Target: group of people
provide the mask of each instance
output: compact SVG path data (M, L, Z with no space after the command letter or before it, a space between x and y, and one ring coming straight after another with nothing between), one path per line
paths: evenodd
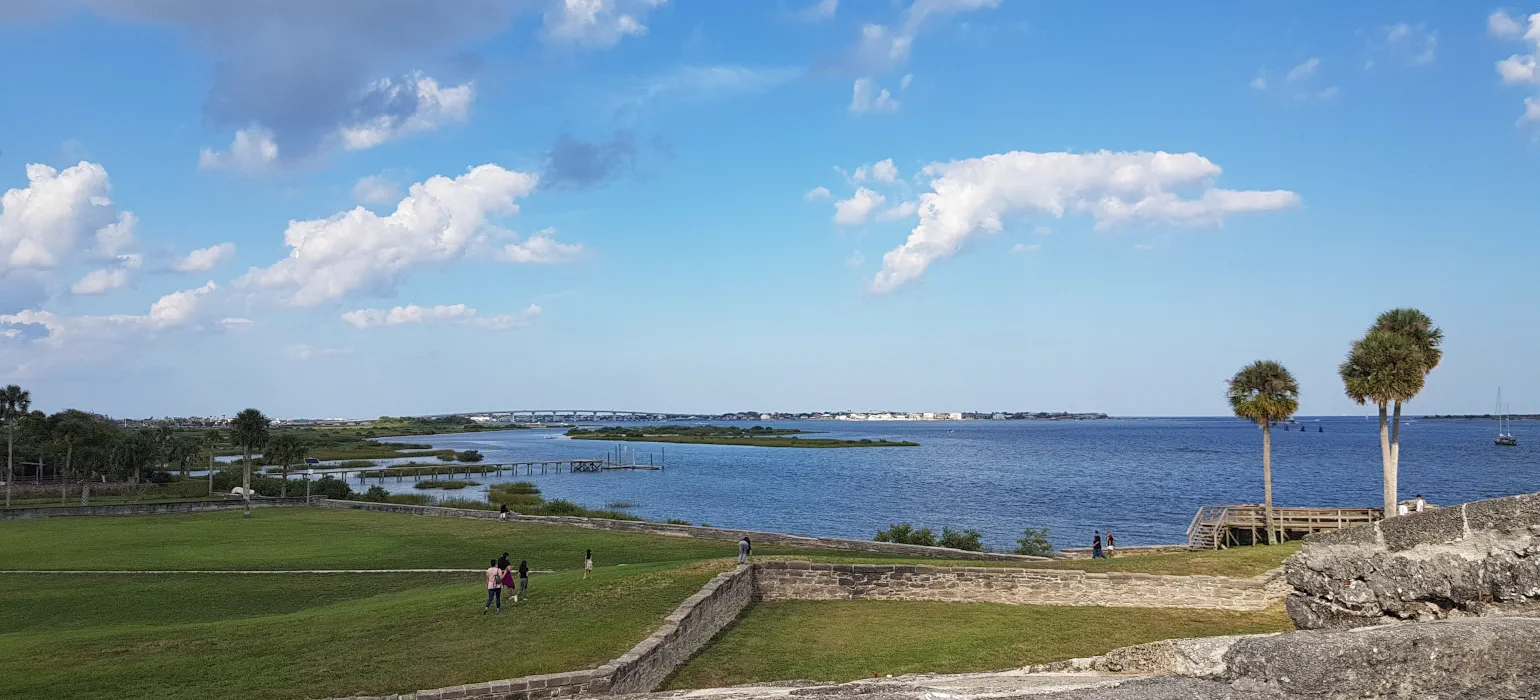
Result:
M1426 502L1420 494L1417 494L1410 507L1407 503L1403 502L1398 505L1398 515L1403 516L1407 515L1413 510L1418 513L1424 512L1426 506Z
M1113 533L1109 530L1105 535L1105 549L1103 545L1103 534L1097 529L1093 540L1092 551L1092 558L1109 558L1115 554L1115 541Z
M511 564L508 552L504 552L500 558L490 561L489 567L486 571L487 599L484 609L484 614L492 609L501 610L502 604L503 590L508 588L511 602L516 604L521 598L528 599L528 585L530 569L526 560L521 560L515 569ZM593 568L592 550L588 548L585 552L583 571L583 579L589 578ZM517 588L515 588L515 574L517 578Z

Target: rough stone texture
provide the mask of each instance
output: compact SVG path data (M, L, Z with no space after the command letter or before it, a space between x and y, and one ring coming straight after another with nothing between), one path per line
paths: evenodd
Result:
M986 552L975 552L955 549L838 538L802 536L781 533L679 525L664 523L564 516L530 516L510 514L509 521L534 524L548 524L637 533L729 541L734 542L747 535L755 545L785 545L871 553L894 554L962 560L1020 561L1050 561L1050 558ZM317 499L317 506L401 513L423 516L449 517L473 519L498 519L496 511Z
M848 565L801 562L766 562L757 564L756 586L764 600L909 600L1079 606L1154 607L1260 610L1284 598L1287 590L1273 572L1249 579L1203 576L1168 576L1122 573L1091 573L1069 570L980 567L936 567L920 565Z
M1217 677L1223 675L1227 667L1225 659L1226 655L1237 641L1269 635L1234 635L1202 638L1165 640L1117 649L1096 657L1074 659L1028 667L1030 672L1088 672L1128 674L1171 675L1193 677Z
M7 520L64 517L103 516L123 516L188 513L223 510L241 509L245 506L239 498L226 501L198 501L190 502L58 507L18 508L0 511L0 520ZM279 498L255 500L251 503L252 508L258 508L305 505L306 501L302 498L277 499Z
M1374 524L1307 537L1301 551L1285 562L1287 582L1293 589L1286 602L1295 625L1302 629L1341 629L1409 620L1424 621L1474 615L1523 615L1540 613L1540 493L1476 502L1382 521Z

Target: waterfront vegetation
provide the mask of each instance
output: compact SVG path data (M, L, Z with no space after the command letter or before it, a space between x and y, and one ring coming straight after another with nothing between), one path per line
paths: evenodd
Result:
M474 486L480 486L479 482L464 480L442 479L444 480L435 479L431 480L420 481L414 484L414 488L419 489L427 489L458 490Z
M873 541L926 546L936 546L967 551L982 551L982 533L973 529L955 530L949 527L944 527L939 537L928 527L914 528L910 523L893 524L876 534Z
M734 426L688 426L663 425L638 427L573 428L565 434L574 439L695 444L730 445L768 447L826 448L918 446L915 442L864 439L856 440L786 437L808 431L757 426L745 429Z
M767 601L756 604L675 675L668 688L685 689L792 680L846 681L886 674L979 672L1104 653L1115 648L1171 638L1288 631L1293 628L1281 605L1255 612L1176 609L1026 606L980 603L888 601Z

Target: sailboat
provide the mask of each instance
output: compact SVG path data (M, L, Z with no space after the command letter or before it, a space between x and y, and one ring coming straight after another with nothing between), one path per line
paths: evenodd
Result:
M1494 443L1499 446L1518 446L1517 438L1509 432L1511 424L1505 413L1501 398L1501 391L1499 387L1497 403L1499 426L1499 433Z

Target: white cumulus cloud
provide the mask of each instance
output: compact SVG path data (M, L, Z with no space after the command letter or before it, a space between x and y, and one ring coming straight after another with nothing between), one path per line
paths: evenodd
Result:
M414 107L408 114L371 110L342 125L338 132L344 147L349 150L362 150L414 133L433 130L443 125L465 121L475 94L474 85L470 82L454 87L441 87L436 80L419 72L400 79L380 79L367 88L359 102L366 105L389 104L410 104Z
M880 88L872 77L861 77L854 82L852 100L848 108L850 112L857 114L892 112L899 110L900 104L887 88Z
M121 351L125 348L140 348L164 332L174 329L195 327L202 323L206 314L206 301L217 289L217 285L211 281L200 287L167 294L152 304L147 313L140 315L129 314L69 316L43 310L25 310L11 314L0 314L0 337L10 338L12 343L0 344L0 374L34 375L51 366L88 363Z
M1496 69L1504 84L1515 85L1540 86L1540 68L1537 64L1537 58L1540 54L1540 11L1527 17L1527 24L1521 25L1519 21L1503 13L1495 13L1489 20L1489 32L1496 36L1508 38L1517 38L1529 46L1527 53L1516 53L1496 63ZM1524 98L1525 108L1520 117L1520 123L1540 123L1540 109L1536 109L1538 95Z
M871 282L872 292L886 293L920 277L931 263L951 257L973 236L1001 231L1006 215L1036 213L1059 217L1069 214L1089 214L1101 228L1135 220L1192 226L1218 225L1227 214L1274 210L1298 205L1299 195L1287 190L1245 191L1217 189L1210 183L1222 173L1220 167L1196 153L1135 152L1041 153L1019 151L929 165L922 172L931 179L931 190L920 196L918 211L920 220L905 242L884 255L882 269ZM1178 191L1197 191L1196 197L1185 197Z
M71 286L71 293L78 295L97 295L123 288L131 282L133 273L142 266L142 256L137 254L125 254L118 257L116 264L108 268L95 270L87 274Z
M324 219L289 222L284 241L290 250L285 258L265 268L254 268L235 281L236 286L273 295L291 306L311 306L363 293L386 294L418 267L454 262L465 256L467 249L484 235L489 217L517 213L516 199L527 195L537 186L537 176L489 164L470 168L467 173L454 178L436 176L413 185L391 214L382 217L360 206Z
M1516 19L1504 10L1499 9L1491 13L1488 18L1488 33L1492 36L1502 38L1508 38L1520 36L1524 31L1524 26Z
M563 244L552 237L554 230L546 229L520 242L510 243L497 250L494 257L501 260L514 263L553 264L568 262L580 258L585 251L581 244Z
M803 196L804 200L813 201L831 198L831 193L826 187L818 186L807 191Z
M644 35L648 28L642 23L647 13L664 4L666 0L558 0L544 15L543 37L548 41L603 47L612 46L625 37Z
M843 225L854 225L862 223L879 207L887 200L884 196L868 188L860 187L852 197L835 202L835 223Z
M836 14L838 9L839 0L818 0L817 2L798 13L798 17L805 21L814 22L821 21L833 18Z
M897 168L891 159L885 159L874 164L871 168L871 175L872 179L879 182L892 183L896 181L898 174Z
M227 170L250 174L269 172L277 166L279 155L279 150L272 131L259 125L254 125L235 132L231 145L227 150L222 152L206 148L201 151L199 161L199 168L203 170Z
M397 306L388 310L376 309L360 309L342 314L342 320L360 329L377 328L387 326L418 324L425 325L463 325L490 330L506 330L528 326L541 312L540 306L532 304L515 314L482 315L475 309L462 304L425 307L416 305Z
M172 268L179 272L198 272L210 270L220 263L233 257L235 250L235 243L225 242L205 248L194 250L173 262Z

